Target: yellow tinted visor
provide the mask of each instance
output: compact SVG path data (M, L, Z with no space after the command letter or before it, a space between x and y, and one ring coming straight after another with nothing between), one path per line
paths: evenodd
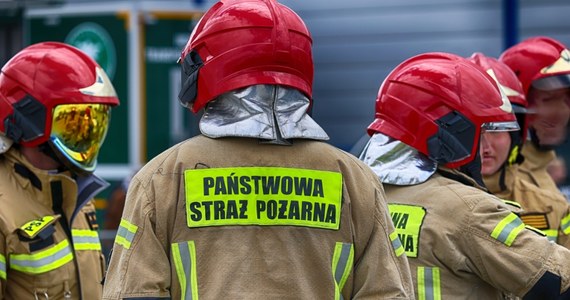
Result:
M65 104L56 106L53 112L51 135L51 140L56 147L68 162L86 171L91 172L95 169L99 150L105 138L108 129L110 118L110 106L103 104Z

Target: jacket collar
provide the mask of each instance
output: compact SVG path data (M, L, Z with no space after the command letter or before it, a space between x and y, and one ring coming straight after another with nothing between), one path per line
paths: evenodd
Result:
M69 171L57 173L36 168L26 159L20 151L13 147L3 154L7 162L8 171L12 173L15 180L24 190L28 190L33 194L36 201L40 204L51 209L54 205L54 197L61 197L61 205L64 212L70 223L79 210L84 205L98 193L105 188L109 186L107 182L93 174L85 177L75 177Z

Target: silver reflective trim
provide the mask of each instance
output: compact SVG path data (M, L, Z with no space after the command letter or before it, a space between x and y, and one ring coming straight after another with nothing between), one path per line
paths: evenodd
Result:
M306 113L311 101L306 96L296 89L277 85L255 85L223 94L208 104L199 124L202 134L212 138L227 137L231 136L256 138L283 143L283 139L300 138L304 139L329 140L328 134Z
M352 248L352 244L348 243L342 243L338 242L335 251L335 256L337 252L340 244L340 251L334 272L335 281L339 290L339 299L342 300L344 299L342 293L343 285L344 287L343 277L352 266L349 266L348 264L351 258Z
M434 282L432 268L425 267L424 270L424 287L425 299L428 300L433 300L435 299L434 294Z
M342 246L341 253L335 271L335 280L339 285L344 274L349 259L352 246L352 244L347 243L343 243Z
M45 257L39 259L31 258L29 259L17 258L13 256L10 257L10 264L17 268L24 268L29 269L27 268L39 269L56 262L60 260L66 256L72 254L72 252L69 246L65 245L63 248L57 251L52 254ZM45 251L49 251L53 248L51 248Z
M376 133L370 139L364 149L359 158L372 169L383 183L398 185L412 185L424 182L436 172L437 167L437 163L415 149L397 140L391 138L381 133Z
M7 277L6 268L6 263L5 258L4 256L0 254L0 279L4 279L4 281Z
M512 121L508 122L492 122L484 123L481 128L488 132L496 132L515 131L520 130L520 128L517 121Z
M512 231L516 229L523 224L522 220L519 217L515 218L504 227L499 234L496 239L501 242L505 244L507 244L507 240Z
M570 74L564 74L558 75L550 76L538 79L533 81L531 85L535 88L541 90L548 91L566 88L570 88Z
M189 247L187 241L182 243L178 243L180 257L181 263L182 261L184 275L186 279L186 285L185 294L183 299L189 300L193 300L193 293L192 293L194 286L191 284L192 280L192 266L191 255Z
M391 241L393 248L395 250L396 254L397 252L401 247L403 250L403 246L398 236L396 234L396 238Z
M73 236L73 242L75 245L80 244L100 244L100 241L98 237L84 236Z
M117 232L117 236L123 237L126 240L130 243L132 243L133 240L135 235L135 232L133 232L129 231L126 227L122 226L120 226Z

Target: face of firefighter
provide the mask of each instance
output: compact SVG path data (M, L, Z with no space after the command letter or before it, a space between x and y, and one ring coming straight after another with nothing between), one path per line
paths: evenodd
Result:
M481 172L483 176L491 175L497 172L506 161L509 153L511 142L511 138L509 132L484 132L481 136L480 150L482 165Z
M559 145L565 141L567 132L567 128L570 116L570 88L568 88L546 91L531 88L528 94L528 100L531 105L530 110L534 112L530 125L535 130L541 145L548 146L552 146Z
M25 158L35 167L39 169L46 170L53 170L58 169L62 165L56 161L52 158L41 151L40 151L39 147L21 147L21 151Z

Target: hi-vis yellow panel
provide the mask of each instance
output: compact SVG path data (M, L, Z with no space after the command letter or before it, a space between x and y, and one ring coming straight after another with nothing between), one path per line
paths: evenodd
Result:
M54 223L59 217L60 216L45 216L28 222L20 227L21 232L25 234L28 238L33 238L42 230L46 227Z
M342 174L335 172L291 168L269 167L236 167L234 168L221 168L186 170L184 174L185 180L186 210L188 227L226 226L228 225L299 226L339 230L342 196Z
M426 212L424 208L420 206L407 205L401 204L388 204L390 214L395 228L403 248L404 248L405 252L408 257L418 257L419 240L421 228Z

